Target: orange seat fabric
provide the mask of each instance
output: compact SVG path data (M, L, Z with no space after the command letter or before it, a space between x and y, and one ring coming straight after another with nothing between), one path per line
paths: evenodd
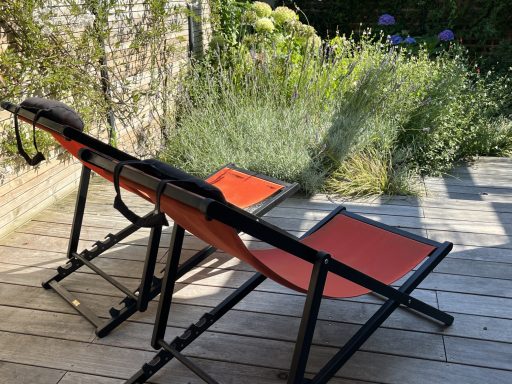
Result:
M338 214L320 229L301 241L311 247L328 253L335 259L386 284L390 284L402 277L416 266L436 248L433 246L393 233L342 214ZM286 280L299 291L305 291L308 287L312 269L312 264L278 249L254 250L253 254L260 262ZM371 291L337 275L329 273L324 290L324 296L333 297L352 297L362 295Z
M268 198L285 187L282 185L248 174L229 168L224 168L208 178L206 181L220 189L223 193L227 201L241 208L246 208L256 204Z
M333 258L350 266L386 284L390 284L402 277L416 266L435 249L435 247L360 221L339 213L316 232L301 241L310 247L330 253ZM162 209L178 224L202 240L244 261L266 276L287 287L302 292L307 292L312 272L312 264L282 250L275 248L260 250L249 250L233 228L215 220L207 220L201 212L163 196L161 202ZM324 296L337 298L358 296L371 291L335 274L329 273L324 290Z

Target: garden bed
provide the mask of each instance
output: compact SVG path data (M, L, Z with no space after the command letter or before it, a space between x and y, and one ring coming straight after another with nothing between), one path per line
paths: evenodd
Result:
M301 184L305 192L312 193L324 190L353 195L382 194L418 194L417 180L424 175L437 175L449 170L456 162L479 155L508 155L512 145L510 77L479 72L466 61L464 48L454 42L452 31L443 31L434 47L413 40L390 38L381 33L367 30L358 39L342 36L322 41L313 28L298 21L298 14L285 7L272 8L258 2L229 14L238 15L237 23L227 25L227 20L213 40L209 54L194 65L184 83L176 125L161 157L198 175L206 175L221 164L232 161L242 166Z

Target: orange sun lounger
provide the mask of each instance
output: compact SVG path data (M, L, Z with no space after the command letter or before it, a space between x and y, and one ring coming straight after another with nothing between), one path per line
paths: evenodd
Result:
M67 254L69 261L64 265L58 268L56 273L43 283L44 288L53 289L89 321L95 326L97 336L103 337L136 312L146 310L149 302L160 292L161 279L154 274L163 225L167 224L165 215L150 213L140 218L127 208L121 198L119 186L146 199L151 200L147 192L134 188L128 183L116 183L117 197L114 206L132 223L121 231L107 234L103 240L97 241L91 249L77 250L84 215L91 170L114 183L115 174L89 163L84 162L79 187ZM186 188L209 190L223 196L228 203L250 211L256 215L262 215L298 190L298 184L288 183L239 168L232 164L226 165L204 181L196 178L188 178L187 174L165 163L155 160L140 160L84 133L84 124L76 112L61 102L39 98L30 98L18 105L6 102L0 104L4 108L14 114L18 151L30 165L35 165L45 158L39 151L32 159L23 148L18 119L32 125L34 130L34 144L36 151L35 128L48 132L65 150L78 159L80 151L88 149L97 151L113 161L138 167L154 177L166 180L173 180ZM92 263L94 259L135 232L142 227L151 227L140 285L135 291L130 289ZM126 295L119 305L109 310L110 317L104 320L60 283L65 278L85 265L91 269ZM205 259L215 251L214 246L207 246L180 264L178 275L182 276Z
M98 152L86 148L78 154L85 163L118 176L114 182L121 182L137 194L144 195L174 221L171 251L166 263L156 321L151 343L158 351L155 357L137 372L126 383L144 383L170 360L176 358L207 383L218 382L181 351L208 329L228 311L267 278L307 295L287 383L326 383L396 309L402 305L447 325L453 322L452 316L411 296L412 292L452 249L451 242L441 243L394 228L346 211L344 207L338 207L299 239L253 215L227 202L220 191L187 188L179 183L162 180L130 165L123 166ZM169 342L165 341L165 334L175 283L179 275L179 262L185 230L212 245L249 264L257 270L256 274L217 306L192 325L180 336ZM344 298L361 295L372 291L387 299L380 308L332 358L310 379L305 379L305 372L322 297ZM268 243L271 247L264 250L249 250L239 236L240 231ZM415 269L398 289L389 285Z

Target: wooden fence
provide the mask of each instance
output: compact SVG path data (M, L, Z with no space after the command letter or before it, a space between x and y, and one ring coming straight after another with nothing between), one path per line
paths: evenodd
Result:
M79 163L57 150L52 153L47 160L34 168L23 166L15 166L0 157L0 238L28 220L49 205L57 201L77 187L81 167ZM165 37L165 43L174 45L177 49L171 63L165 63L171 66L171 72L177 75L187 64L190 46L197 52L202 51L207 46L211 32L209 20L210 14L208 0L191 2L184 0L168 1L170 6L184 6L191 4L195 17L184 16L177 20L171 20L180 26L179 30L171 33ZM142 10L146 2L139 0L119 0L121 6L109 16L109 25L114 32L110 34L120 40L108 46L106 51L109 64L123 68L123 77L136 76L139 82L133 82L134 86L141 86L144 82L144 64L137 61L141 58L132 55L130 50L131 36L126 34L126 30L120 21L119 12L130 12L129 17L139 18L137 10ZM136 154L136 147L142 145L135 136L131 127L135 124L124 124L123 116L116 116L116 130L119 148ZM138 112L137 122L145 132L155 131L148 135L153 142L143 144L156 148L161 144L155 141L161 140L158 124L151 112L143 109ZM0 52L8 47L8 38L0 23ZM4 125L8 129L12 129L12 124L3 124L11 118L8 113L0 110L0 126ZM64 13L68 12L64 0L53 0L51 6L57 8ZM101 138L106 139L106 127L99 127L91 132ZM33 95L19 95L21 99ZM113 81L112 87L121 86Z

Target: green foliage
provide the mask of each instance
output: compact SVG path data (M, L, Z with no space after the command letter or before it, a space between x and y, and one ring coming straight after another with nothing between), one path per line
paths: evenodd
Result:
M0 84L0 99L5 100L18 101L23 97L30 95L51 97L57 99L67 100L76 95L87 95L88 101L77 97L73 104L85 116L87 124L96 119L105 107L105 102L102 96L99 82L93 78L95 70L94 63L98 61L98 48L87 41L73 34L71 30L51 21L52 14L42 9L43 1L37 0L20 1L8 0L0 5L0 13L1 25L8 35L9 41L8 48L0 53L0 72L2 76ZM4 134L1 141L0 156L8 160L15 159L17 151L11 126L3 129ZM42 134L38 137L39 145L46 154L54 145L46 135ZM92 33L92 24L85 24L85 33ZM25 140L32 142L31 133L27 133ZM76 18L76 14L70 12L69 19Z
M441 31L449 27L455 32L456 38L460 40L470 48L470 58L477 59L483 54L482 64L489 68L495 64L500 71L507 71L512 65L512 57L511 50L506 48L510 43L510 10L512 6L512 0L477 0L447 1L405 0L401 1L391 0L343 0L324 0L320 2L316 0L285 0L284 4L291 7L297 5L303 12L301 16L314 26L322 36L334 36L338 30L340 34L352 35L353 31L358 34L368 27L376 29L382 29L377 24L378 16L387 13L395 16L397 23L394 30L405 36L436 36Z
M341 195L363 196L376 195L414 195L418 193L419 189L415 182L415 175L408 169L396 166L397 161L393 158L393 154L385 150L369 147L365 149L354 153L350 156L336 168L327 181L325 186L327 191Z
M156 118L171 98L170 65L174 60L175 47L167 42L167 36L181 27L175 22L169 22L183 10L170 7L165 0L148 1L143 12L139 12L140 19L134 20L128 8L134 6L125 2L92 0L85 1L67 0L58 7L47 7L47 2L42 0L4 0L0 5L0 26L6 35L8 42L7 49L0 51L0 99L18 102L29 96L38 96L61 100L73 106L84 119L87 128L93 126L106 127L106 114L112 111L122 126L131 128L134 134L133 142L135 149L148 142L145 119L149 110ZM19 162L10 123L0 130L0 157L7 162ZM135 72L123 61L106 52L116 53L121 50L140 66ZM37 141L45 154L55 147L54 141L43 135ZM24 130L27 142L32 142L30 129ZM121 38L117 30L124 29L125 36ZM130 36L129 46L122 39ZM145 76L138 76L142 68ZM113 29L113 18L116 24Z
M332 79L331 67L323 67L318 57L309 57L316 69L303 74L306 78L300 83L288 84L282 74L294 72L297 65L290 61L270 60L263 63L257 58L247 55L244 47L240 47L240 54L230 56L236 61L231 68L225 68L221 63L208 61L193 68L183 90L178 123L162 156L166 160L198 175L205 176L221 165L229 162L287 180L299 180L307 190L313 191L321 186L322 178L317 173L322 171L319 157L315 152L329 123L330 113L326 91ZM240 77L240 67L245 69L244 76ZM289 91L293 85L294 92Z
M428 73L424 73L415 80L420 84L424 84L424 96L416 102L400 132L398 142L410 152L411 164L417 167L421 174L434 174L448 170L454 162L470 156L502 153L506 152L508 144L506 140L493 146L485 143L484 137L503 136L497 132L503 131L503 121L511 104L512 99L510 95L512 84L509 77L481 76L471 72L458 51L456 56L446 55L437 59L436 65L430 65Z
M257 1L251 4L237 1L227 1L225 2L214 2L214 35L211 46L213 50L222 53L225 57L224 61L236 62L229 55L239 54L238 47L243 46L248 51L252 51L259 55L266 55L274 51L281 55L291 55L293 60L300 61L305 50L310 49L318 49L321 44L321 40L317 35L314 28L300 22L298 14L294 11L286 7L277 7L274 11L268 4Z
M211 0L210 3L212 15L212 27L215 33L214 40L214 45L225 45L233 46L240 40L244 33L244 29L243 16L249 5L249 0Z
M294 42L294 33L282 34L281 40L274 39L278 32L248 35L235 47L222 49L216 48L205 62L194 67L192 74L185 83L186 97L182 100L177 129L168 144L164 158L202 176L228 161L290 181L298 181L307 193L324 189L339 193L356 195L389 193L412 194L418 191L415 181L420 175L444 172L458 160L477 155L508 153L512 148L512 125L510 121L510 78L480 75L468 64L460 47L454 46L446 53L433 57L423 48L412 54L404 47L397 48L381 44L382 39L365 30L358 40L339 36L324 44L322 49L307 49ZM249 35L253 44L247 43Z

